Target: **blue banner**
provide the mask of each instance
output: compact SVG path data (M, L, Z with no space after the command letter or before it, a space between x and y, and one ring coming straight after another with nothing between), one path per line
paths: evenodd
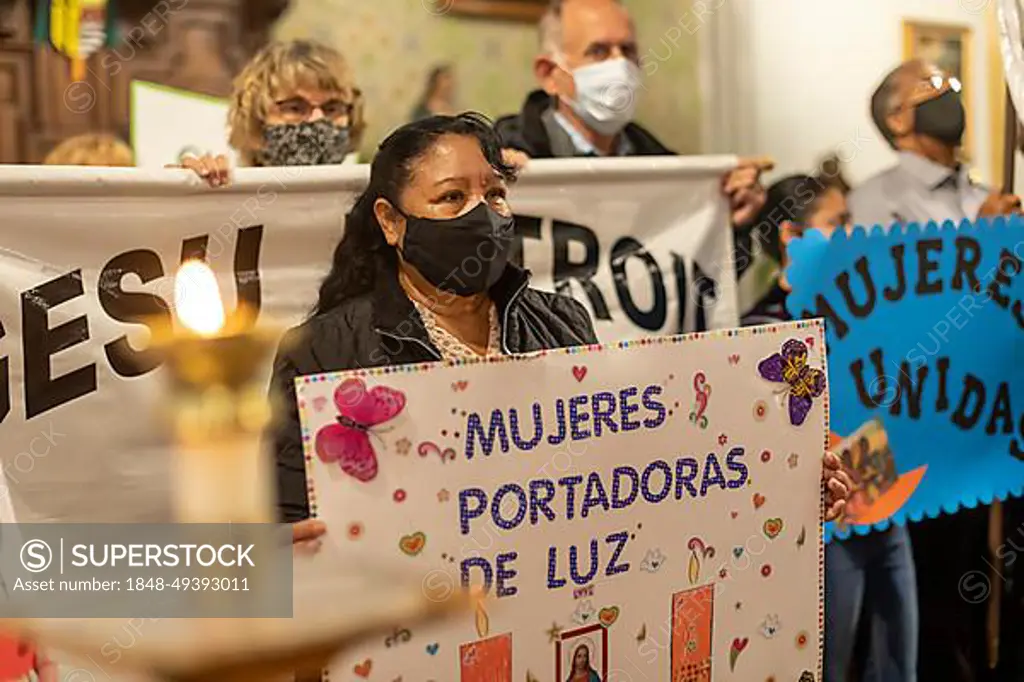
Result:
M1018 216L989 222L901 227L837 231L830 240L814 229L788 246L792 263L786 274L793 290L786 303L793 317L821 317L826 319L832 446L854 474L857 490L844 520L826 527L826 539L917 520L1022 494L1024 481L1024 219Z

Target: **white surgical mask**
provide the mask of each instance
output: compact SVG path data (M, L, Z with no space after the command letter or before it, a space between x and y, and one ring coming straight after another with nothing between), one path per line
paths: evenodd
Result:
M580 67L572 71L576 90L576 99L563 98L591 129L602 135L615 135L632 120L635 112L637 96L641 81L640 70L633 62L624 58L615 58Z

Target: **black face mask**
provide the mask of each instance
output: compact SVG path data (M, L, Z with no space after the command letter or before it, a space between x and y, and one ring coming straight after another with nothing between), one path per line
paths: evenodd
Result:
M456 218L440 220L406 216L406 229L401 250L402 257L436 288L462 296L477 294L487 290L498 281L505 269L513 236L514 219L498 213L482 201L474 209Z
M341 164L348 152L349 142L349 128L336 126L327 119L320 119L314 122L291 123L268 126L264 129L264 145L258 156L258 161L261 166L291 166Z
M966 115L959 94L950 89L942 94L917 106L915 110L914 121L914 128L916 133L928 136L948 145L957 146L961 144L966 125Z

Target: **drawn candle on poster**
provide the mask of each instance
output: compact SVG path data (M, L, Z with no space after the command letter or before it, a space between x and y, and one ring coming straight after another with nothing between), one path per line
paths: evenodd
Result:
M333 665L340 680L372 671L374 678L420 677L468 682L516 680L607 680L612 671L637 668L652 679L694 682L710 681L714 671L797 679L817 667L819 482L825 411L823 339L819 324L801 321L766 332L675 338L451 367L429 366L301 378L297 385L309 473L311 511L337 530L331 540L341 559L362 556L414 566L424 574L424 586L483 585L493 598L485 612L417 633L398 646L368 647ZM804 633L802 646L753 640L767 614L777 614L791 631ZM728 589L727 604L715 591Z

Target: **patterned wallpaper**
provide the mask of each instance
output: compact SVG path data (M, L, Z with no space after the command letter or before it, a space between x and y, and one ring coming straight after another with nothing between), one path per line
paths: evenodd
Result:
M363 151L370 153L387 131L405 122L422 91L426 74L438 62L455 64L460 108L478 110L492 117L518 111L527 92L535 86L531 67L537 48L536 28L522 23L469 19L431 13L429 0L293 0L292 8L277 26L279 39L310 38L335 47L349 60L366 97L369 128ZM652 130L668 146L684 153L699 150L700 120L697 37L688 2L677 0L627 0L637 25L642 54L649 60L637 120Z

